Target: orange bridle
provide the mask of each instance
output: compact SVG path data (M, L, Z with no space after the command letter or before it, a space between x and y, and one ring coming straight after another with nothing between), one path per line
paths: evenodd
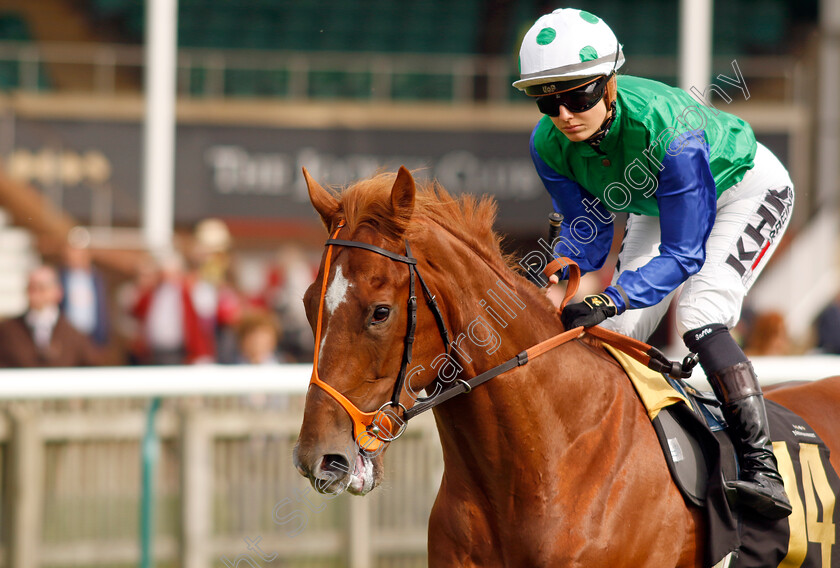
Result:
M425 299L436 320L446 353L450 351L449 334L434 296L429 289L416 266L417 260L411 256L409 243L405 241L406 255L402 255L362 242L335 239L345 223L340 221L331 237L326 243L328 247L324 265L324 276L322 284L316 327L315 346L311 383L321 388L341 405L350 417L353 424L354 439L360 448L368 452L376 452L382 447L382 443L392 441L402 434L407 422L395 412L401 409L403 418L408 411L399 401L407 379L407 368L411 361L416 323L417 301L415 293L415 276L420 285ZM409 267L409 293L407 315L407 329L404 341L404 349L400 369L395 382L391 400L372 412L365 412L360 409L335 388L320 379L318 369L324 305L333 249L334 245L364 249L405 264Z
M369 412L363 412L340 392L319 377L318 368L324 305L328 278L330 273L331 260L333 245L328 245L324 266L324 274L321 289L315 336L315 345L313 359L313 369L310 383L318 386L340 404L350 417L353 424L354 438L359 447L375 452L383 442L367 431L377 418L381 411ZM343 226L341 221L331 238L335 238ZM389 432L391 425L387 416L382 416L386 419Z

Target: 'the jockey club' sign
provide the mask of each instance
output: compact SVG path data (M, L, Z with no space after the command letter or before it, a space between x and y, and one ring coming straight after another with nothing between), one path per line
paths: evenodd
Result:
M405 165L420 179L434 177L451 193L492 194L500 203L499 225L513 230L550 208L550 202L534 170L528 152L528 132L467 132L344 130L340 129L318 130L191 125L178 125L176 142L175 207L177 222L188 223L210 216L256 218L309 218L315 222L301 173L302 165L323 184L338 186ZM3 148L6 171L48 192L60 185L61 205L83 222L90 220L91 200L104 186L111 192L112 216L116 223L137 223L140 207L142 132L139 123L17 119L13 149Z

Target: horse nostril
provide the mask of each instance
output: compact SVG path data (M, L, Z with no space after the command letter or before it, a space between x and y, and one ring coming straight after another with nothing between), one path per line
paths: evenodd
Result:
M322 459L320 468L322 472L335 474L339 472L343 474L350 473L350 464L348 459L342 454L327 454ZM338 475L338 477L343 477L342 475Z

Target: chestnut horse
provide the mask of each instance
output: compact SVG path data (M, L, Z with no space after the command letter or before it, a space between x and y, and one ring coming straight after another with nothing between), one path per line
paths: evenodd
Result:
M407 330L414 330L413 362L399 400L411 409L421 388L432 394L477 375L562 330L556 311L542 291L516 273L500 251L499 238L492 229L496 208L492 200L463 196L456 200L432 184L417 191L412 175L402 167L395 176L383 174L351 186L338 196L322 188L304 172L312 203L335 240L369 244L392 255L334 242L325 253L317 279L303 298L316 339L313 381L306 398L304 419L294 454L295 467L321 492L367 494L382 480L382 453L360 450L353 442L360 432L347 403L368 416L390 401L407 347ZM428 525L429 567L539 567L578 566L689 567L702 566L704 527L700 511L688 506L672 480L653 427L623 370L594 340L576 339L434 408L446 468ZM840 455L836 410L840 405L840 379L778 391L772 395L803 415L831 447L834 468ZM415 269L436 299L451 340L450 359L438 320L422 301L416 311L416 329L411 329L409 299ZM403 257L417 258L410 271Z

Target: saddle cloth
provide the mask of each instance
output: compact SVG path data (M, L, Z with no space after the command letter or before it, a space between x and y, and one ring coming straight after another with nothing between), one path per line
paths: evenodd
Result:
M766 403L773 447L793 510L790 517L775 522L730 508L724 481L737 479L738 470L734 449L726 433L723 417L713 395L698 392L679 381L675 381L651 370L622 352L604 345L627 373L651 419L673 478L687 502L704 509L707 525L706 566L740 568L840 568L840 547L837 543L838 526L835 502L840 490L840 479L830 464L828 447L802 418L770 400Z

